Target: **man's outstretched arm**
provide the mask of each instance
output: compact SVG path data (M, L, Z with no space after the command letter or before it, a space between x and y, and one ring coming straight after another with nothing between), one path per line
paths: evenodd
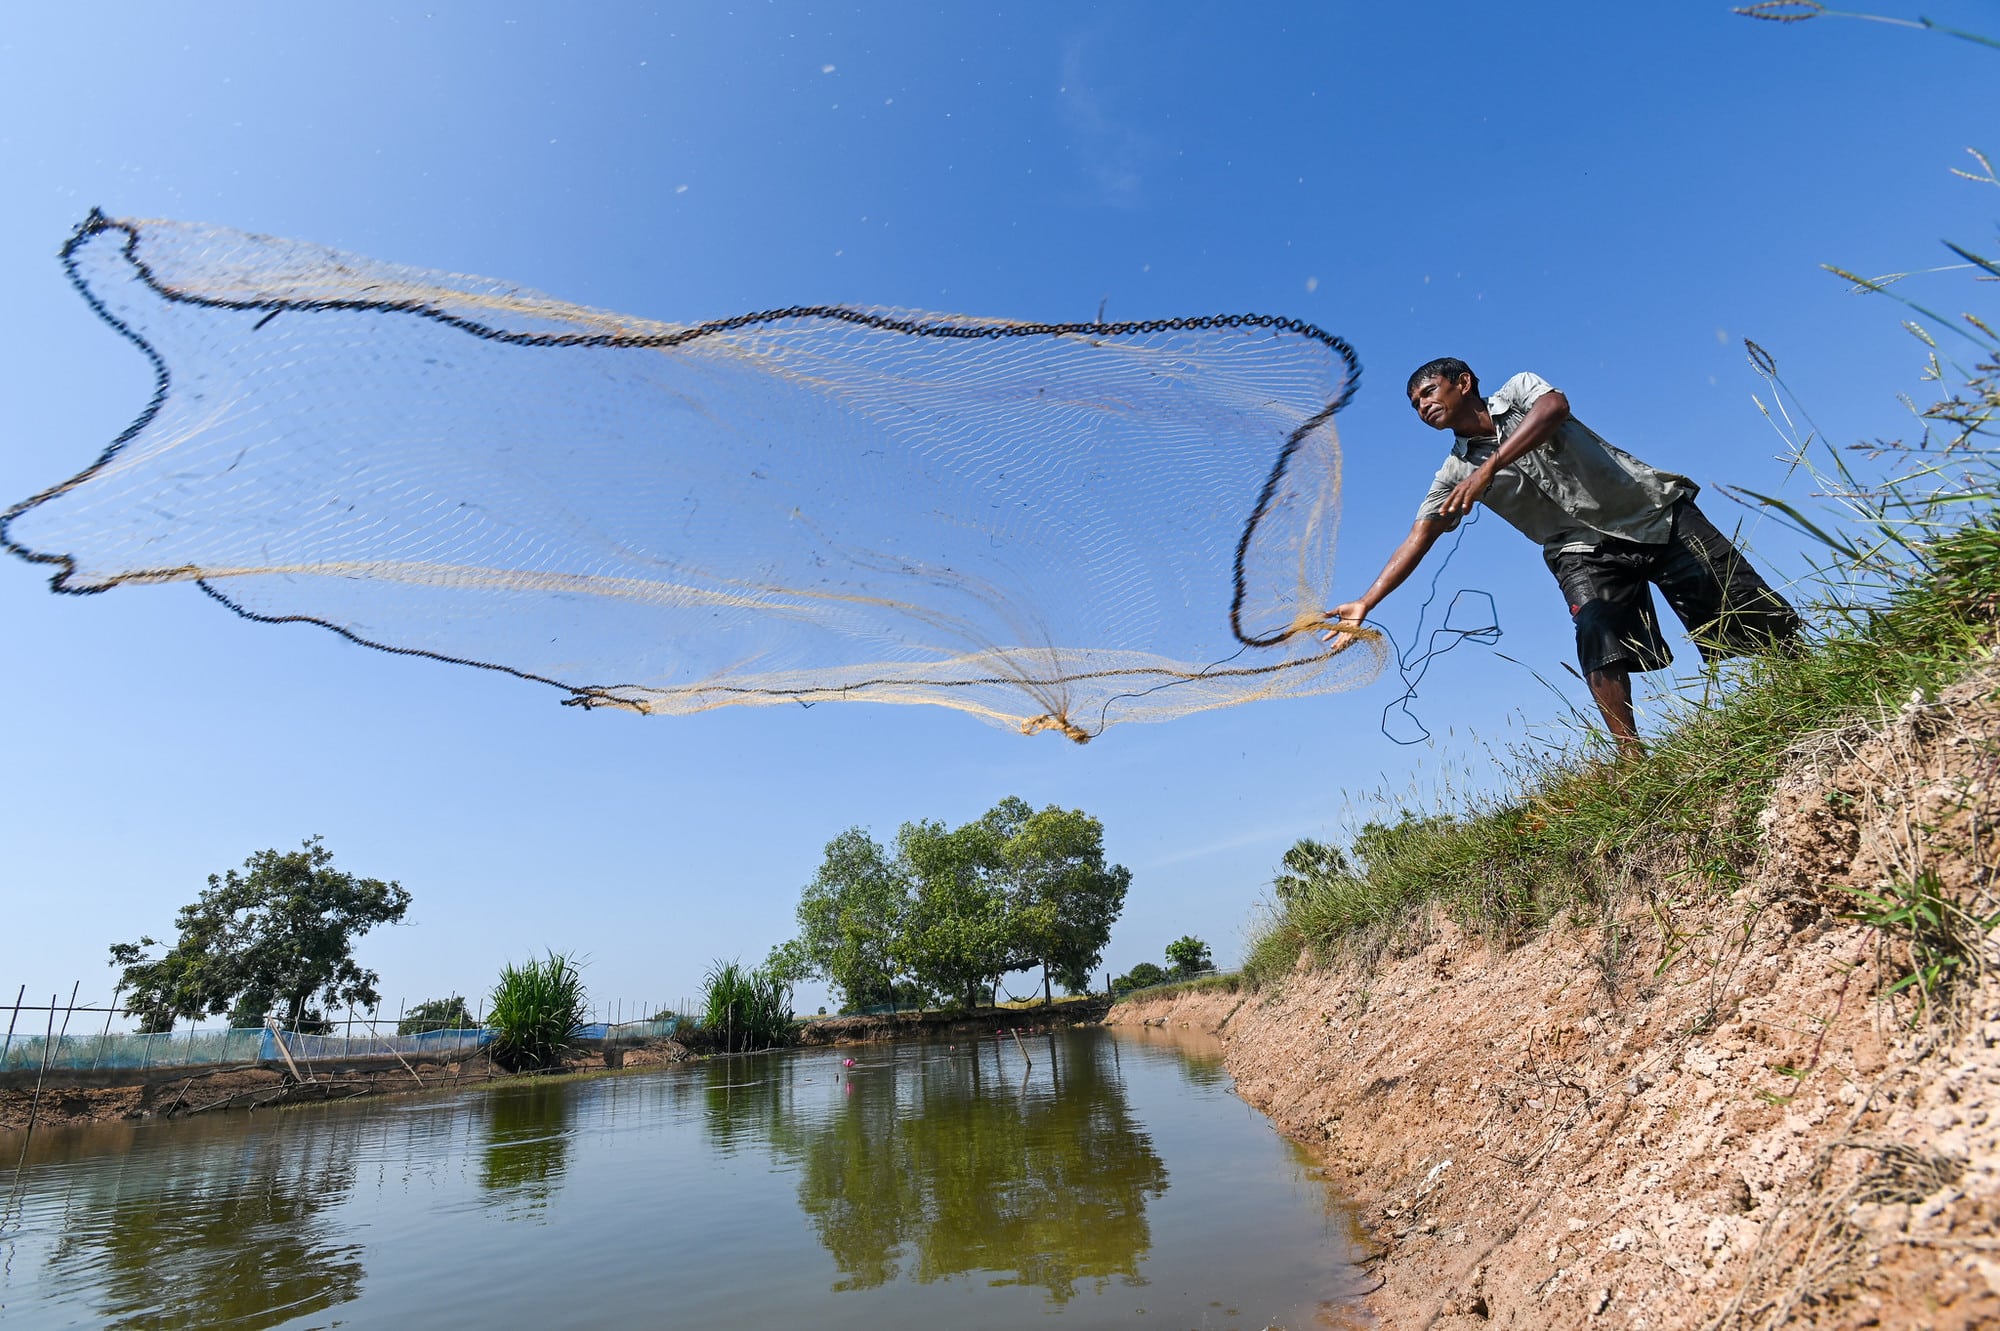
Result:
M1402 584L1419 565L1430 549L1448 528L1443 521L1420 517L1413 525L1410 532L1390 557L1382 571L1361 598L1335 607L1330 617L1344 625L1357 625L1367 618L1377 604ZM1338 629L1327 634L1329 642L1338 636Z

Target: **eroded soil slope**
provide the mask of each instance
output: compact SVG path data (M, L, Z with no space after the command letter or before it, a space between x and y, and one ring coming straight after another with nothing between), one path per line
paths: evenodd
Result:
M1112 1018L1219 1030L1241 1095L1309 1145L1362 1205L1381 1252L1374 1308L1387 1327L1995 1327L2000 1315L2000 980L1971 965L1950 1019L1912 1022L1912 1004L1885 1002L1884 989L1910 968L1906 951L1850 918L1856 900L1837 884L1871 888L1929 872L1961 898L1994 892L1993 783L2000 778L2000 672L1986 671L1932 702L1913 701L1888 726L1820 739L1802 754L1766 818L1765 852L1754 880L1728 899L1672 873L1635 874L1615 911L1503 950L1440 921L1421 923L1373 965L1298 970L1276 994L1206 994L1116 1008Z

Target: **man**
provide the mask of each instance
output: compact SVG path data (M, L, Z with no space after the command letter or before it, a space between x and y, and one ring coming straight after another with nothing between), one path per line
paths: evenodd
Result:
M1634 720L1630 674L1663 669L1673 660L1656 618L1649 583L1659 587L1706 661L1787 645L1799 630L1798 616L1693 504L1699 487L1685 477L1655 469L1607 443L1571 415L1567 397L1533 373L1516 374L1489 399L1480 397L1478 378L1464 361L1444 357L1420 367L1408 380L1408 400L1428 426L1454 433L1453 447L1438 471L1411 530L1362 598L1334 608L1333 619L1358 625L1415 570L1434 543L1481 501L1542 547L1545 560L1566 595L1575 627L1579 665L1612 737L1627 755L1642 751Z

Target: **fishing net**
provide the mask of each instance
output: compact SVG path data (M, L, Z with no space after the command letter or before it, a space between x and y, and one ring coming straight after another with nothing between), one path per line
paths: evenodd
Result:
M388 265L307 244L179 223L91 216L62 252L73 282L99 315L150 357L158 377L154 400L90 468L0 516L0 538L16 555L55 566L54 589L81 594L127 584L191 581L235 612L262 622L314 622L364 646L503 671L564 690L568 703L677 714L733 705L851 700L942 704L1017 728L1087 739L1111 723L1360 686L1381 670L1384 646L1368 631L1329 646L1316 629L1329 605L1342 467L1333 416L1355 391L1358 365L1345 342L1305 322L1253 315L1056 326L878 309L802 307L679 326L579 307L490 280Z

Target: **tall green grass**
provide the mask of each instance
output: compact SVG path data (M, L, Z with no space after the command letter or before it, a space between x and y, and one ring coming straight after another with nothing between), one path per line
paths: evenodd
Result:
M557 1065L574 1047L576 1036L585 1023L587 997L577 963L572 957L550 951L545 959L505 965L491 998L486 1025L496 1033L488 1048L495 1063L512 1071L536 1070Z
M777 1047L794 1043L797 1027L791 1008L792 987L765 968L746 968L736 961L716 961L706 975L698 1039L725 1052L742 1052Z
M1719 702L1690 699L1643 757L1614 763L1589 746L1545 757L1538 768L1522 772L1516 796L1452 816L1406 817L1365 862L1299 880L1254 929L1243 972L1255 984L1267 983L1291 970L1303 952L1325 961L1344 947L1375 944L1423 907L1440 907L1462 924L1508 939L1540 926L1566 911L1606 906L1623 867L1642 862L1726 888L1737 882L1756 855L1759 821L1781 769L1801 738L1861 717L1873 717L1946 684L1991 640L2000 589L2000 531L1982 524L1956 532L1930 548L1937 568L1797 657L1771 657L1744 664L1738 685Z

